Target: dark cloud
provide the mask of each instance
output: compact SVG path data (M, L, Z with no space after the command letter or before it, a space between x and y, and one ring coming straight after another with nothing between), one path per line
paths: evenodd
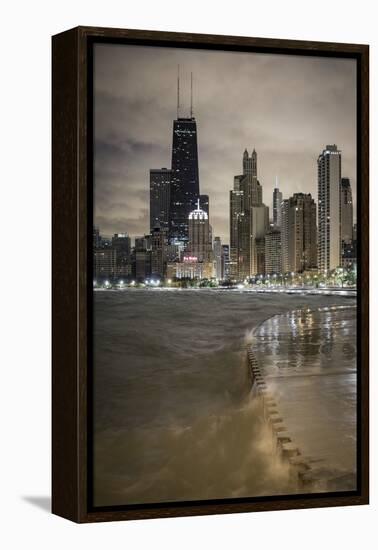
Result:
M176 86L177 64L181 67L181 92L182 114L188 114L189 106L190 72L194 74L194 113L197 119L198 131L201 193L210 194L210 212L213 234L228 242L229 191L232 187L234 175L241 172L241 157L245 147L258 152L258 175L263 186L265 203L270 206L276 175L285 198L298 191L311 192L317 199L317 157L327 143L336 143L342 151L343 176L350 177L355 199L356 166L356 61L346 59L293 56L117 45L95 45L95 220L105 234L127 230L133 237L149 230L148 204L149 168L170 167L172 131L172 122L176 115Z

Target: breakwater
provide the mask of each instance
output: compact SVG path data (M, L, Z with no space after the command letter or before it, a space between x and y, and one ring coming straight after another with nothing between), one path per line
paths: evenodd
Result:
M289 466L290 475L300 491L317 492L332 490L351 490L355 488L356 478L356 362L355 339L355 307L323 307L312 310L304 308L270 318L255 329L252 342L247 347L248 367L254 390L262 403L264 417L270 428L274 442L274 447L279 458Z
M311 493L319 482L313 469L313 465L318 463L318 460L303 455L301 450L294 440L280 412L276 396L270 391L260 368L259 364L253 351L253 347L250 344L247 349L247 353L248 363L252 385L256 388L257 394L262 403L264 419L270 426L275 445L275 451L279 458L290 466L289 472L292 479L297 485L298 490L303 490L308 489Z

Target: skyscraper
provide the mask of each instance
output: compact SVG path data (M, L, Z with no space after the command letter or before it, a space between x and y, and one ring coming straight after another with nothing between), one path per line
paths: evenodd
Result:
M222 245L222 279L224 280L228 280L231 278L230 269L230 262L229 245Z
M282 222L281 229L282 251L282 270L285 272L301 272L307 269L312 269L316 267L317 263L317 240L316 217L316 205L311 194L295 193L292 197L282 202Z
M204 210L200 209L198 198L197 208L190 213L188 218L189 226L189 239L188 250L191 256L197 258L197 262L212 262L212 247L208 215Z
M250 157L246 148L243 154L243 172L242 176L236 176L234 181L238 181L239 189L243 191L244 195L244 201L245 209L249 210L252 205L262 205L262 188L257 178L257 154L254 148Z
M234 188L235 189L230 191L230 278L236 280L242 279L239 276L239 258L241 247L241 233L242 217L244 217L243 208L243 192Z
M116 274L116 263L117 253L115 249L111 248L105 249L98 249L94 251L93 260L94 278L101 281L106 278L113 278Z
M182 242L186 246L189 238L188 221L190 212L195 208L195 205L200 193L199 188L198 152L197 141L197 127L195 117L189 118L178 118L173 124L172 165L172 177L170 207L170 243Z
M245 149L242 160L243 174L234 177L234 188L230 193L230 256L231 278L238 280L243 280L258 272L258 266L261 268L264 253L263 238L269 226L269 209L263 203L262 187L257 178L257 154L254 149L251 155Z
M260 274L265 272L265 245L264 241L265 235L269 229L269 209L265 204L255 206L251 206L250 213L250 259L249 276Z
M341 241L346 244L351 242L353 239L353 210L352 191L349 178L341 178L340 197L340 205L341 227Z
M154 229L157 223L163 230L168 226L169 245L178 246L181 253L188 245L189 234L188 221L190 212L194 210L200 194L199 179L197 135L197 127L196 120L193 114L193 96L192 77L191 75L190 114L189 118L180 116L180 81L178 73L177 84L177 117L173 122L171 169L150 170L150 230ZM203 195L203 209L208 212L208 196Z
M144 281L145 278L151 276L151 258L150 237L145 236L143 237L135 237L135 276L138 281Z
M250 157L246 148L243 154L243 175L248 175L257 179L257 154L254 148Z
M282 196L282 192L280 192L276 180L276 186L273 192L273 223L274 227L281 227L281 212Z
M213 246L213 250L215 265L215 277L220 280L222 279L222 245L220 237L215 237L214 240Z
M335 145L327 145L318 158L318 268L323 271L334 269L340 265L341 261L341 240L340 199L341 171L341 153Z
M281 209L281 242L282 264L282 271L285 273L291 271L291 245L289 237L289 231L291 227L292 223L291 218L290 203L289 199L282 200Z
M160 227L162 229L168 229L169 225L170 192L172 171L166 168L159 169L150 169L150 232L156 227Z
M155 227L151 233L151 273L152 277L156 277L161 278L165 277L166 271L166 254L167 234L167 230L159 227Z
M116 252L116 272L118 276L127 276L131 275L131 260L130 256L131 252L131 240L127 233L117 233L112 238L112 247Z
M270 275L277 274L281 273L282 269L282 260L281 237L281 232L278 228L274 228L266 233L265 238L265 273Z

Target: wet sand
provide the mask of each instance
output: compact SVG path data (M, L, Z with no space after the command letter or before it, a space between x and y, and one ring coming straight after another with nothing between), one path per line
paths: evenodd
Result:
M255 330L254 350L268 390L275 396L277 407L291 437L303 455L318 460L317 474L319 485L326 489L345 490L354 490L356 482L356 308L352 306L335 306L299 310L275 316L264 322Z

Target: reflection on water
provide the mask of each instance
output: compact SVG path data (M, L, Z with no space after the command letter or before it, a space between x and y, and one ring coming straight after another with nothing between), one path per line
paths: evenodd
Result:
M330 304L349 305L355 300L339 296L261 295L213 290L168 292L147 290L100 292L94 294L95 331L94 338L94 403L95 435L94 478L95 504L100 505L239 497L288 493L298 491L288 477L286 468L273 453L272 437L264 421L260 403L251 392L245 357L245 343L252 338L253 329L269 317L303 307L316 308ZM270 322L276 329L275 336L267 324L261 325L258 339L261 353L266 344L273 369L278 369L281 374L289 369L300 370L299 356L295 356L295 334L302 333L302 345L309 351L301 359L306 369L323 369L317 356L331 357L336 349L353 363L354 336L339 343L338 334L332 330L333 323L348 323L348 316L339 321L331 313L323 330L328 331L327 341L315 333L320 329L307 313L306 322L300 323L290 316L280 332L281 318L274 317ZM350 436L349 423L345 428L345 437ZM329 385L328 398L333 401L332 389ZM316 332L309 330L311 321ZM330 415L334 406L329 405Z
M334 484L335 479L342 478L344 485L341 489L354 489L356 467L356 307L324 307L313 310L295 311L288 314L277 316L263 323L257 330L255 336L255 352L259 360L268 389L277 396L280 411L291 435L303 454L320 459L323 478L328 479Z

